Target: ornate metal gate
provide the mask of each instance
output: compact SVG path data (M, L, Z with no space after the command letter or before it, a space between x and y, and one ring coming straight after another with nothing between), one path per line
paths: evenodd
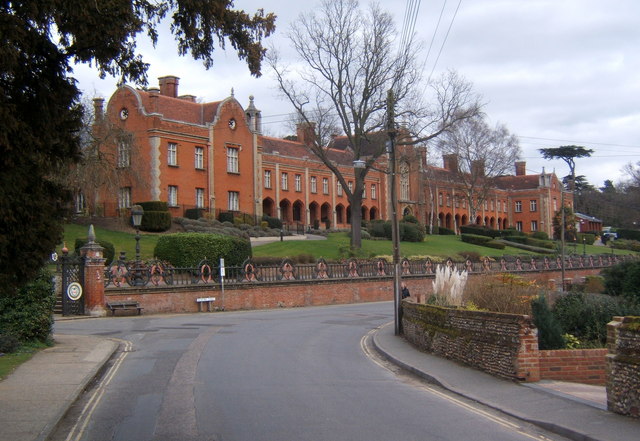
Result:
M84 295L83 288L84 260L82 257L74 255L64 255L61 257L62 271L62 311L63 315L84 315Z

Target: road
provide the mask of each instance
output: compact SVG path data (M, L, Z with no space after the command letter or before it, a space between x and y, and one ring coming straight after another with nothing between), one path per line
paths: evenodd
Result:
M65 334L93 334L123 340L121 348L100 380L73 409L53 437L54 441L105 440L309 441L470 440L479 441L559 439L453 397L404 373L376 358L367 347L366 335L379 326L393 320L391 302L382 303L261 311L189 314L185 315L124 317L56 322L55 332Z

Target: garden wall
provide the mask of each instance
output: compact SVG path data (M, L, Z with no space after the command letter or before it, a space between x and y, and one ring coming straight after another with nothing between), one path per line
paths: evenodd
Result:
M640 317L614 317L613 321L608 324L607 349L607 402L608 410L640 419Z
M529 316L457 309L412 303L404 301L402 305L403 313L402 324L404 334L407 340L422 349L439 356L462 362L473 367L501 377L523 381L536 381L540 379L538 352L537 330L533 325Z
M587 349L583 350L543 350L539 351L539 359L540 379L545 380L553 380L575 382L587 384L601 385L605 385L606 381L606 359L607 349Z

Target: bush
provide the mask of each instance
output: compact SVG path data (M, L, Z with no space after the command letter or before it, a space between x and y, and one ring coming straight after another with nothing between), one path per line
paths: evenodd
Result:
M640 241L640 230L622 229L617 229L616 232L618 239L626 239Z
M204 208L193 208L185 210L185 212L184 217L190 219L197 220L203 217Z
M0 334L12 336L21 342L34 341L45 342L49 339L53 324L53 308L56 301L51 275L47 270L41 270L36 279L18 290L17 295L6 295L0 297Z
M218 216L218 220L223 223L228 222L232 224L233 224L234 220L234 214L231 212L220 212Z
M538 341L540 350L544 350L561 349L565 347L565 342L562 329L558 320L551 311L548 306L545 296L541 295L531 302L531 306L534 324L538 329Z
M538 288L534 283L527 281L520 277L510 274L498 274L496 275L480 275L476 277L470 278L465 288L463 299L465 304L472 304L477 309L503 313L522 314L531 315L531 299L538 295Z
M172 219L171 214L167 211L146 211L145 209L140 227L140 230L144 231L153 232L163 232L168 230L171 226Z
M10 334L4 334L0 333L0 355L4 353L9 353L13 352L20 347L20 341L14 336Z
M158 259L166 261L177 267L194 267L205 258L216 263L220 258L224 258L226 266L241 266L244 260L251 257L251 245L247 239L216 234L194 233L178 233L160 236L153 253Z
M414 242L422 242L425 236L424 229L421 225L413 223L401 222L399 225L399 235L401 241Z
M373 237L378 237L382 238L386 237L385 230L384 226L385 222L380 220L376 220L374 221L370 221L368 226L368 230L369 234Z
M546 232L542 231L537 231L532 233L531 237L535 239L546 241L550 240L548 235Z
M168 204L167 202L159 201L147 201L145 202L138 202L134 205L140 205L146 213L147 210L148 211L168 211Z
M509 236L502 238L507 241L518 243L534 247L541 248L545 248L551 250L555 250L556 246L554 242L546 240L541 240L530 237L517 235L515 236Z
M621 263L608 268L603 269L602 274L604 278L605 288L607 293L614 296L624 296L640 300L640 261L630 261Z
M460 227L461 233L475 235L484 236L492 238L501 237L501 231L482 226L473 224Z
M476 245L484 246L488 242L492 241L492 237L482 235L470 234L463 233L461 236L461 240L464 242Z
M268 216L269 215L263 215L262 220L267 222L268 223L268 227L272 229L281 229L283 224L281 220L277 218Z
M103 256L105 259L105 265L111 264L114 258L115 254L115 248L112 242L104 240L99 239L95 241L103 248ZM78 256L80 253L80 249L87 243L88 239L86 238L76 238L74 247L74 251Z
M413 215L405 215L402 220L402 222L417 224L419 224L419 222L417 218Z
M438 226L438 234L441 235L454 235L456 234L454 230L444 227L440 226L439 228Z
M593 234L581 233L577 233L577 242L578 244L582 244L593 245L595 241L595 235ZM583 241L584 238L584 242Z

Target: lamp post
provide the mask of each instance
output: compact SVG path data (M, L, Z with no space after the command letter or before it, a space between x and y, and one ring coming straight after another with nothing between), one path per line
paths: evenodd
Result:
M583 256L586 256L586 239L584 235L583 235L582 239L583 245Z
M143 280L141 275L140 246L139 242L140 238L139 228L141 224L144 211L143 207L139 205L134 205L131 209L131 214L133 226L136 228L136 234L135 238L136 242L136 259L134 269L134 274L133 285L138 286L143 285Z
M394 280L393 284L394 290L394 323L395 335L401 335L401 322L400 285L400 277L401 273L400 264L399 239L399 229L397 213L396 169L395 142L396 132L394 120L394 100L393 91L389 89L387 100L387 109L388 115L387 128L387 132L389 139L387 146L387 153L389 154L390 166L390 185L391 207L391 219L393 250Z

